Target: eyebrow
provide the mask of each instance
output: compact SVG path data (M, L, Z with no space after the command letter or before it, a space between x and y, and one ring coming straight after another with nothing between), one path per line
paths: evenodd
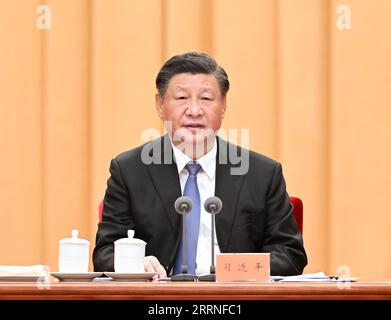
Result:
M187 91L188 88L186 87L178 86L173 89L176 91ZM212 88L208 87L204 88L202 88L201 91L202 92L212 91Z

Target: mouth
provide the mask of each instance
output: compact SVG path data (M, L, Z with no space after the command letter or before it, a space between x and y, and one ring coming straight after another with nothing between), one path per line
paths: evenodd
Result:
M186 124L182 126L189 129L202 129L206 127L203 124L199 123L189 123L191 124Z
M188 123L190 124L186 124L182 126L193 133L195 133L198 131L196 130L201 130L205 128L205 125L204 125L200 123Z

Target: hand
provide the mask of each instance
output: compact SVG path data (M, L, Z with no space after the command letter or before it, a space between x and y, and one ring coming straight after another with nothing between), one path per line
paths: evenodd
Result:
M153 278L153 280L167 278L166 270L164 268L160 263L158 259L154 256L147 256L146 258L145 256L144 267L145 271L148 272L156 272L156 274Z

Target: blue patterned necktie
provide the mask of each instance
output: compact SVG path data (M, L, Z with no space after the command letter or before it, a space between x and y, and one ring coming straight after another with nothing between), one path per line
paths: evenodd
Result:
M195 268L197 252L197 247L200 222L200 196L197 183L197 174L201 168L201 167L198 163L190 162L186 165L189 175L185 185L183 195L191 198L193 203L192 211L186 214L185 218L186 220L186 261L189 274L195 275ZM182 273L182 240L179 246L174 268L174 275Z

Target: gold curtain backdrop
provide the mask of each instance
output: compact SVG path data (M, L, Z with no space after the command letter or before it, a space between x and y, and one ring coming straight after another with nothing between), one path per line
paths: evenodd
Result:
M141 144L141 133L148 128L163 129L154 108L155 78L162 63L172 55L189 51L203 51L211 54L227 70L231 83L224 129L250 129L250 148L282 162L289 194L300 197L304 203L304 239L310 263L304 272L324 271L330 274L350 275L370 279L391 279L391 216L388 202L391 180L391 107L391 1L385 0L201 0L50 0L0 0L0 110L1 114L0 139L0 264L48 264L53 272L58 270L58 240L70 236L71 229L80 229L80 237L90 240L92 253L98 221L98 204L104 195L110 160L120 152ZM38 28L37 21L42 14L36 11L39 5L47 5L51 14L50 29ZM338 19L343 13L337 12L342 3L351 10L350 29L338 28Z

